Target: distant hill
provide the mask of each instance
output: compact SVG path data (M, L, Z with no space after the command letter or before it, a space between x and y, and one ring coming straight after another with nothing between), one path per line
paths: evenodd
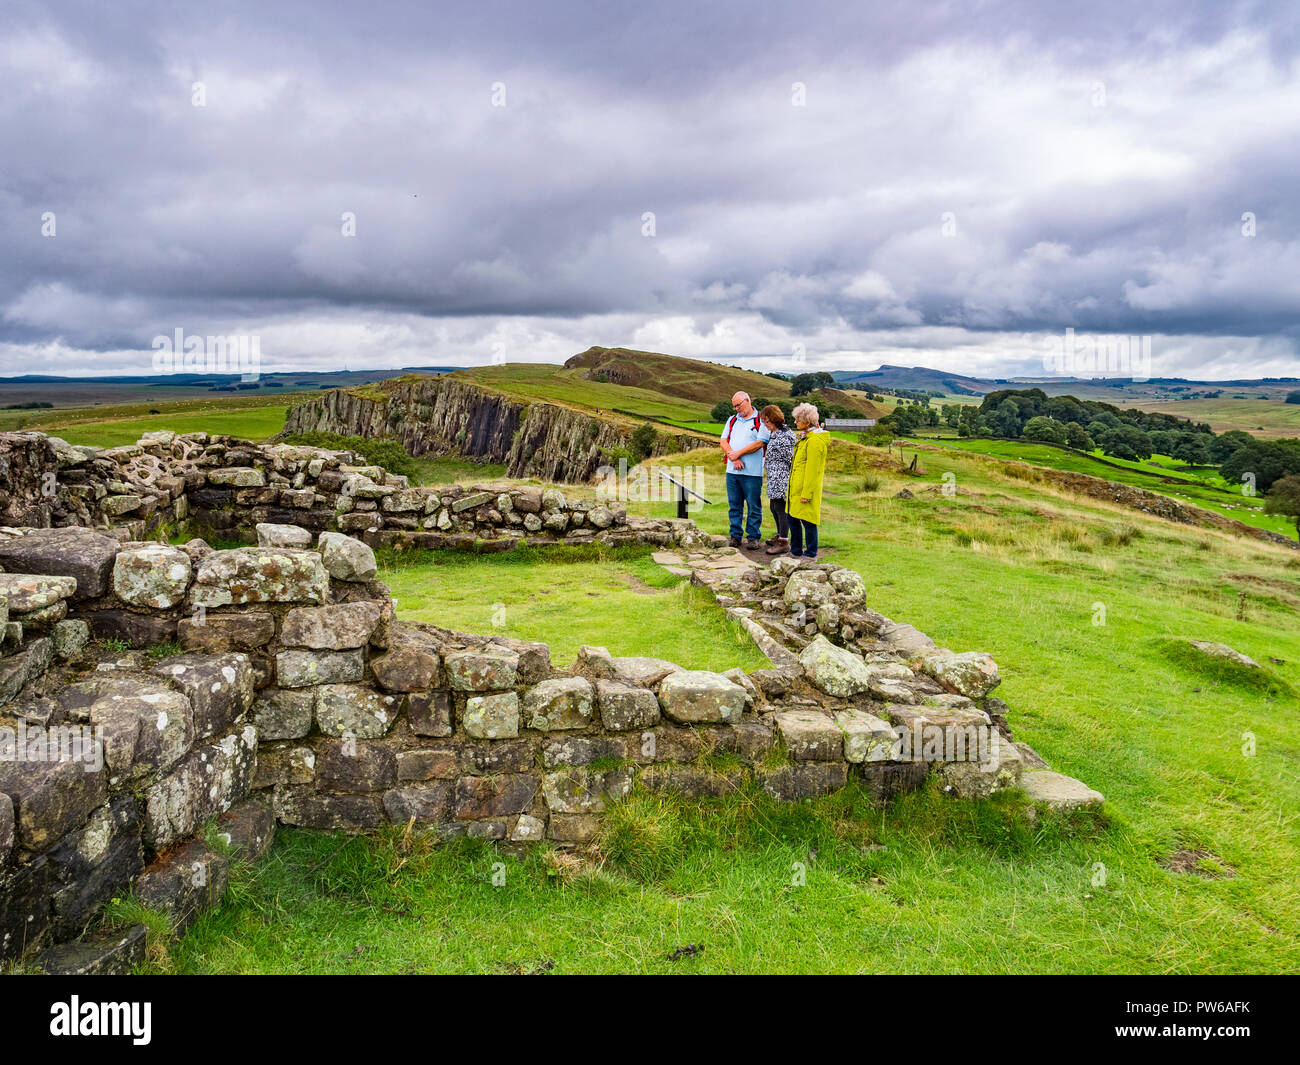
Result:
M830 387L819 390L819 395L829 402L854 409L860 412L864 417L878 420L887 414L888 410L877 406L870 401L860 396L856 396L841 389Z
M751 371L702 360L622 348L607 348L594 346L564 362L565 370L578 370L583 379L656 391L672 397L711 406L721 399L730 399L735 392L746 391L752 396L772 398L789 396L790 382Z
M421 367L412 369L384 369L325 371L261 372L256 381L244 381L239 374L193 373L105 376L61 376L38 374L0 377L0 409L37 402L52 404L55 409L64 409L138 403L162 403L227 395L274 397L287 394L363 385L411 372L434 376L455 369L451 367Z
M873 371L852 371L831 373L837 383L868 390L872 387L918 391L936 391L952 394L984 395L999 388L998 383L977 379L953 372L920 367L906 367L883 365Z

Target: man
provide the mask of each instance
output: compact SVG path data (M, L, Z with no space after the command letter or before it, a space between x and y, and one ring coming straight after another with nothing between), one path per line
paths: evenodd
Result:
M732 398L733 415L726 421L719 445L724 455L727 469L726 481L729 510L731 547L741 547L742 523L746 549L760 548L759 540L762 518L761 491L763 475L763 451L771 432L764 426L747 393L738 391Z

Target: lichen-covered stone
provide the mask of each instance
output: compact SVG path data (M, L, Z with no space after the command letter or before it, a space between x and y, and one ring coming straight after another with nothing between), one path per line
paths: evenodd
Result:
M762 789L779 801L796 801L828 794L844 787L847 781L848 763L835 761L806 761L792 765L773 768L760 768L756 770L756 776Z
M835 590L821 571L800 570L791 575L783 593L784 602L789 607L803 606L810 612L823 604L832 600Z
M351 735L357 738L377 738L386 734L391 728L401 708L400 697L379 692L362 685L350 684L326 684L317 689L315 713L318 729L327 735L340 736Z
M614 680L602 679L596 681L597 699L604 728L617 731L625 731L644 728L656 724L660 718L660 708L658 699L652 691Z
M451 697L449 692L440 690L425 692L413 692L407 696L407 711L408 721L412 732L419 736L436 737L444 737L452 734L451 714Z
M603 734L583 735L567 734L548 740L542 748L543 765L547 768L562 766L584 766L596 761L614 760L623 761L629 757L630 744L635 743L635 737L601 735Z
M552 731L584 728L592 721L594 710L593 690L590 682L581 677L562 677L539 682L525 693L523 704L523 716L526 727L543 731Z
M517 738L520 724L520 709L518 696L513 691L498 694L470 696L466 702L466 708L462 723L468 736L483 739Z
M0 569L12 574L62 575L75 578L76 591L72 598L79 600L103 596L109 589L109 580L120 545L119 541L100 532L85 527L33 528L20 536L0 540Z
M453 815L456 820L478 820L503 817L525 813L532 804L539 783L537 775L531 772L501 776L464 776L457 779L454 792Z
M390 691L411 692L429 689L434 683L438 673L439 656L431 647L423 647L405 644L394 648L384 655L371 660L371 667L379 684Z
M819 710L798 709L777 713L776 718L777 729L791 758L803 760L829 761L844 757L843 732L827 713Z
M518 682L518 655L503 647L489 644L480 650L453 652L446 655L444 661L451 689L464 691L489 691L513 688Z
M406 824L413 821L417 824L440 824L450 821L454 785L451 780L399 787L386 792L383 798L384 808L390 820L396 824Z
M959 694L975 699L988 695L1000 682L1000 676L995 662L988 654L977 652L956 653L941 649L923 657L921 665L922 670L945 686Z
M194 713L189 699L179 691L157 690L130 694L112 694L96 700L88 710L88 719L103 735L107 765L115 776L137 775L170 767L188 752L195 739Z
M1023 771L1018 784L1030 800L1047 804L1051 809L1062 810L1099 806L1104 803L1104 796L1079 781L1059 773L1041 769L1031 769Z
M843 732L844 758L853 763L888 761L897 758L899 740L893 729L888 723L872 714L856 709L840 710L834 714L835 725Z
M295 525L268 523L256 523L255 528L259 546L277 548L310 548L313 534L308 530Z
M76 578L64 576L48 576L0 572L0 597L7 599L8 611L13 614L23 614L48 608L73 595L77 589Z
M216 469L209 471L207 475L209 483L215 485L235 487L259 487L267 485L265 475L261 470L248 467L231 467L233 468Z
M549 810L554 814L600 813L606 809L607 804L624 797L630 792L636 773L630 766L599 772L586 767L571 767L545 774L542 779L542 788Z
M665 676L660 686L659 699L664 715L672 720L685 723L729 723L738 721L743 713L746 695L745 690L719 674L706 671L692 671L683 670Z
M190 557L178 548L159 543L125 549L118 554L112 576L113 590L119 599L132 606L159 609L171 608L183 600L190 582L192 571Z
M521 814L510 831L509 838L512 842L538 842L545 838L546 830L546 823L539 818L525 814Z
M167 775L149 787L144 794L144 821L146 841L157 851L194 832L196 828L240 799L247 793L254 763L257 738L255 729L251 725L218 740L197 746Z
M868 691L874 675L862 659L846 649L833 645L825 636L819 635L800 654L799 661L810 682L826 694L843 698Z
M674 663L659 658L639 656L623 656L610 659L614 669L614 678L627 683L652 688L657 688L666 677L673 673L682 672L682 667Z
M283 646L327 650L344 650L365 647L380 620L380 603L371 601L360 601L313 607L295 607L287 613L281 627L280 639Z
M991 730L989 749L973 754L982 754L982 758L972 757L965 761L943 763L936 767L936 776L947 791L962 799L975 799L986 798L994 793L1016 785L1021 778L1024 760L1014 745Z
M96 769L93 760L72 759L60 760L14 760L15 751L0 759L0 790L12 799L17 841L27 850L42 851L85 821L93 810L105 801L108 774L103 765ZM16 745L16 738L9 738Z
M297 650L286 650L276 655L276 680L280 687L298 688L318 685L360 682L365 668L362 650L354 650L334 652Z
M90 643L90 630L86 622L78 619L59 621L52 629L52 635L55 655L60 661L71 662L79 660Z
M270 643L275 635L275 618L267 611L245 611L224 613L213 611L203 611L193 616L182 618L177 622L177 639L187 651L211 653L234 651L250 651Z
M306 828L351 832L369 831L381 827L387 819L383 800L377 794L323 795L306 786L296 787L276 788L273 801L275 813L281 823Z
M300 738L308 735L312 726L315 701L315 690L311 688L287 689L268 687L257 693L252 708L252 722L258 731L259 738L262 742Z
M372 579L377 572L377 564L373 550L360 540L339 533L321 532L318 542L319 552L329 576L342 581L363 581Z
M328 598L328 575L319 555L313 551L278 548L240 548L213 552L200 562L190 594L192 606L214 607L236 604L271 602L297 602L322 603Z
M211 849L204 842L195 840L157 859L137 880L134 886L137 900L149 908L167 915L176 934L184 932L202 912L217 905L223 898L229 882L229 861L225 856Z
M193 707L196 736L201 739L225 731L252 707L254 688L254 672L248 656L242 653L227 653L219 655L186 654L168 660L154 669L154 675L169 678L172 684L186 695Z
M866 593L865 581L860 574L855 571L847 569L840 569L830 572L829 577L829 582L840 600L840 605L846 609L856 609L865 603Z

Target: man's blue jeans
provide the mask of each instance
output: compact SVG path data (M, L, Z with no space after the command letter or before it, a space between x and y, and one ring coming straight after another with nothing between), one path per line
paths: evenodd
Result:
M744 521L744 538L750 540L756 540L760 537L762 518L761 491L763 478L759 476L741 475L728 473L726 477L727 493L729 506L730 538L739 540L742 536L742 517Z

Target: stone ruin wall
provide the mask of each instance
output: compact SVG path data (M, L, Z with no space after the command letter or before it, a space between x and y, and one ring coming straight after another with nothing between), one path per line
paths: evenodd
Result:
M569 498L560 489L497 484L410 486L407 478L367 464L356 453L282 444L256 444L225 436L164 431L145 434L137 444L106 449L78 446L38 433L0 433L0 488L0 525L98 527L125 541L152 538L163 532L191 531L210 539L255 541L257 524L292 524L314 532L330 530L350 533L375 546L392 543L431 549L508 550L520 545L651 543L669 545L700 535L691 522L629 517L621 504Z
M1056 806L1095 805L1101 796L1052 772L1026 747L1011 742L1003 704L990 694L1001 678L987 654L954 654L867 608L862 577L837 566L790 559L754 567L686 522L639 525L611 508L608 526L588 524L595 509L538 492L540 510L518 508L517 487L453 511L444 487L418 496L475 523L480 512L584 515L582 523L549 532L596 537L611 530L677 545L677 561L753 634L775 668L717 674L585 646L572 665L556 666L545 644L399 622L369 545L352 536L288 523L259 523L258 546L216 551L199 539L178 547L132 538L196 492L225 490L241 521L274 507L331 471L356 488L379 487L374 509L342 511L381 517L419 513L382 504L417 498L381 471L360 473L332 454L273 449L267 484L213 487L212 472L260 467L204 465L161 474L202 483L190 493L167 481L152 511L100 531L79 526L0 529L0 959L26 956L51 972L128 968L144 950L142 929L86 941L79 938L103 903L129 890L183 928L223 893L231 860L263 854L277 824L360 833L393 823L439 834L571 847L596 839L603 811L636 787L708 798L751 784L787 802L827 794L855 779L882 801L935 775L955 796L978 797L1016 785ZM102 741L102 762L4 758L4 737L87 727ZM922 741L929 737L988 736L980 761ZM208 460L256 450L233 441L199 442ZM154 433L127 462L177 445ZM274 489L269 501L233 493ZM216 819L220 844L202 831Z

